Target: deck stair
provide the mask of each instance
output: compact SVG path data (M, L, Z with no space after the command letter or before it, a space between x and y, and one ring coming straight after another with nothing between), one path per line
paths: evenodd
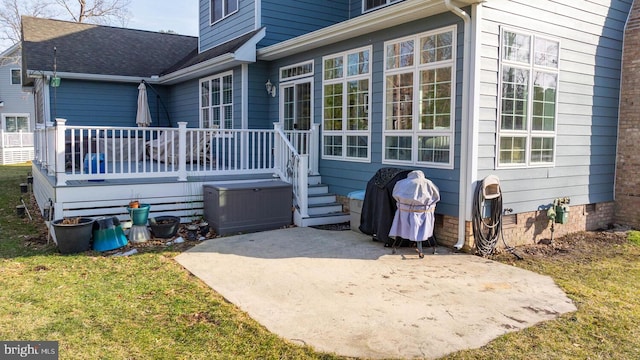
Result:
M308 217L301 217L296 203L295 220L296 225L304 227L312 226L338 224L350 221L350 216L348 212L344 212L342 204L338 202L336 194L330 193L327 184L322 184L320 175L309 175L308 180Z

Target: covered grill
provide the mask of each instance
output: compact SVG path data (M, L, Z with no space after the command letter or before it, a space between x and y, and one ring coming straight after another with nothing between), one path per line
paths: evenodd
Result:
M417 243L417 250L421 258L423 257L422 246L422 241L428 241L433 235L436 203L440 200L439 189L430 180L426 178L423 172L419 170L415 170L410 172L405 179L400 180L395 184L392 195L395 200L397 209L389 232L389 237L403 238Z

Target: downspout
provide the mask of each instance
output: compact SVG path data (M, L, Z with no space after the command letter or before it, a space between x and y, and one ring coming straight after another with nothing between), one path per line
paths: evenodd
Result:
M452 12L464 21L463 72L462 106L461 133L460 164L459 199L458 230L458 241L453 247L459 251L464 245L465 241L466 216L468 204L467 193L468 195L468 179L469 143L470 138L469 133L470 130L468 122L470 120L469 103L469 96L472 77L470 72L471 22L470 16L463 10L451 3L451 0L444 0L444 5Z

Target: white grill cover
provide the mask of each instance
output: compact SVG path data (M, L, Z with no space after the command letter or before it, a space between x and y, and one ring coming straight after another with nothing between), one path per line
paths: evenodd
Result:
M406 179L401 180L396 183L393 190L393 196L397 203L397 208L390 231L389 236L398 236L413 241L424 241L429 239L433 235L434 219L434 212L436 204L440 199L439 190L431 181L426 178L423 172L418 169L409 173Z

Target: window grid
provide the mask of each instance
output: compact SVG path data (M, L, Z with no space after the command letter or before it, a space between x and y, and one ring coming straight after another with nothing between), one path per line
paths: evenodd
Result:
M419 128L421 130L449 129L451 125L451 90L452 86L451 79L451 68L442 68L426 70L420 72L420 85L421 95L420 102L421 112Z
M383 7L395 2L399 1L401 0L363 0L363 12L371 11L371 10Z
M385 43L385 81L383 155L383 163L414 164L433 167L453 168L453 143L454 125L453 116L455 108L455 25L434 31L415 35L409 38L398 39ZM414 51L414 44L419 44L419 51Z
M238 11L238 0L210 0L210 22L212 25L217 22L225 18Z
M323 58L323 158L359 161L370 161L370 114L369 110L371 85L371 47L350 50L344 53L330 55Z
M559 42L532 34L525 34L503 29L501 45L501 76L499 140L497 162L496 167L548 166L554 164L557 112L557 99Z
M301 64L298 64L281 68L280 71L280 81L286 81L295 79L303 77L311 76L313 73L313 61L309 61Z
M200 82L200 125L202 128L225 129L229 129L233 128L233 76L230 72L203 79Z

